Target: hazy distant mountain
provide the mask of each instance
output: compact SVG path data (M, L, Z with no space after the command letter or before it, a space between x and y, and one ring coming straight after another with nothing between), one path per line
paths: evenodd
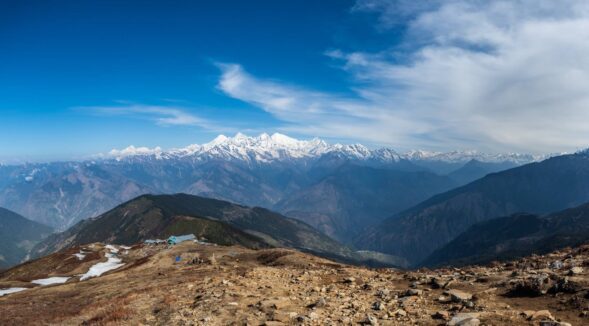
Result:
M288 247L342 260L362 261L360 256L306 224L295 219L291 219L263 208L241 206L224 201L183 194L174 195L144 195L123 204L95 218L85 220L62 233L52 235L34 248L31 254L41 256L66 248L94 242L112 243L129 245L149 239L158 238L166 238L171 235L186 234L194 234L200 239L205 238L208 242L224 245L240 245L250 248L279 247Z
M498 172L512 168L518 166L518 164L514 162L510 161L500 162L483 162L473 159L460 168L448 174L448 177L457 183L457 185L463 185L473 181L481 178L490 173Z
M543 214L576 206L589 201L589 153L583 152L577 154L554 157L538 163L533 163L501 172L490 174L483 178L464 186L435 196L403 212L388 218L376 226L369 228L356 238L355 244L360 248L365 248L407 258L413 264L419 263L437 249L445 245L474 224L486 220L519 212L527 212L535 214Z
M0 207L0 269L9 267L21 262L27 255L30 249L37 243L52 232L51 228L27 219L20 215Z
M452 166L452 171L458 169L474 158L490 164L504 162L523 163L540 157L519 154L491 155L474 152L457 152L447 153L415 152L400 154L391 149L370 149L361 145L328 144L320 139L301 141L279 134L250 137L240 134L233 137L219 136L210 143L169 150L130 147L123 150L115 150L92 161L0 166L0 204L14 211L62 230L85 218L97 215L141 194L186 193L227 200L245 205L265 207L295 216L343 240L363 226L405 209L438 192L448 190L456 184L447 178L433 175L425 162ZM315 195L321 189L331 189L321 197L332 206L322 206ZM481 176L477 173L461 177L462 181ZM343 171L342 166L358 166Z
M439 174L446 175L459 170L463 167L472 162L478 162L480 167L484 166L487 173L500 171L502 166L506 168L513 167L529 163L543 160L551 156L555 156L556 154L537 155L516 153L500 154L493 154L483 153L476 151L462 151L440 152L434 152L418 150L415 150L404 153L401 157L412 162L414 164ZM466 181L473 181L485 175L479 173Z
M428 266L478 264L486 263L493 260L506 260L534 254L543 254L551 251L569 246L574 247L589 241L589 203L580 206L544 216L528 214L516 214L511 216L493 219L475 224L446 245L432 253L422 264Z
M392 212L398 212L442 191L452 188L455 184L449 177L441 176L425 171L403 171L384 169L379 169L351 164L345 164L336 169L324 178L310 186L295 192L276 205L276 209L289 216L298 218L337 239L344 241L350 239L367 225L374 224L386 217Z
M152 188L143 185L126 176L119 171L108 169L100 165L89 162L85 163L68 163L57 163L26 165L16 168L12 167L8 176L4 178L4 187L0 188L0 205L24 215L32 217L38 222L62 229L75 223L81 219L97 215L118 204L144 193L157 192Z

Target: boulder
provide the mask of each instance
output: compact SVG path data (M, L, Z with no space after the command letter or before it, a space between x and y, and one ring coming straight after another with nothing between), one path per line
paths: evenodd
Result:
M554 319L549 310L541 310L534 312L531 317L530 317L527 319L531 321L550 320L554 320Z
M455 316L448 322L448 326L477 326L480 324L480 320L478 318L480 314L476 313L460 313Z
M454 289L452 290L448 290L443 293L449 296L453 302L465 302L471 300L472 300L472 294L462 291Z
M543 274L533 275L523 278L514 280L511 282L511 286L509 292L510 296L538 296L545 295L556 283L550 278L548 274L542 273Z

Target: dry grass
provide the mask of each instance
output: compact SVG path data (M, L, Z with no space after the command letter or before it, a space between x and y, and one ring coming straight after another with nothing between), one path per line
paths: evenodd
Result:
M130 320L133 315L133 310L128 307L130 300L127 298L123 299L117 299L112 303L103 308L99 309L91 318L83 323L85 325L117 325L124 324L125 321Z

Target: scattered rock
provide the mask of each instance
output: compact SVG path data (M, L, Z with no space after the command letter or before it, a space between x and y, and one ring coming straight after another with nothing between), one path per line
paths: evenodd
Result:
M581 274L583 273L583 268L578 266L571 268L567 274L571 276Z
M278 326L285 325L285 323L278 321L267 321L263 324L266 326Z
M308 319L312 320L316 320L319 316L316 312L312 312L307 315Z
M550 320L544 320L539 322L539 326L573 326L569 323L556 321Z
M363 320L359 323L366 325L377 326L379 325L378 320L375 316L369 315L367 315L364 320Z
M327 304L326 298L322 297L317 301L309 305L308 304L308 308L322 308L326 306Z
M437 299L438 302L443 303L448 303L452 302L452 300L450 296L439 296Z
M530 310L526 310L519 314L522 315L525 319L529 319L532 318L532 317L535 312L536 311Z
M423 293L423 291L418 289L408 289L405 293L406 296L421 296Z
M476 313L460 313L455 316L448 322L448 326L477 326L480 324L480 320L478 318L480 314Z
M391 291L387 289L379 289L376 294L378 298L384 299L389 297L391 293Z
M534 275L521 279L513 280L509 293L512 296L520 297L521 296L537 296L544 295L555 285L554 281L550 278L548 274L543 273L538 275Z
M405 310L401 309L398 309L392 313L394 314L392 315L404 317L407 316L407 312Z
M380 301L379 301L372 303L372 309L374 310L378 310L378 311L382 310L386 309L385 308L384 304Z
M452 290L448 290L444 292L444 294L449 295L452 301L457 303L464 302L469 301L467 300L472 300L472 294L462 291L454 289Z
M541 310L534 312L528 319L528 320L533 321L546 320L546 319L550 320L554 320L553 316L551 315L550 311L546 310Z
M448 312L446 311L438 311L432 315L433 320L434 319L449 320L450 318L450 316Z

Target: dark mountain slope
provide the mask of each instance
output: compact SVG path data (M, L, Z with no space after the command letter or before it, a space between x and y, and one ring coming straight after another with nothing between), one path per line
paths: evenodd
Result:
M26 257L29 251L34 245L53 232L50 227L37 223L27 219L22 216L3 208L0 208L0 269L6 268L19 263Z
M308 251L323 255L350 259L353 254L350 250L300 221L284 217L278 214L262 208L252 208L234 204L224 201L183 194L175 195L144 195L125 203L98 217L85 220L66 231L52 236L35 247L33 252L35 256L42 256L58 250L87 243L98 242L125 244L131 244L151 238L164 238L170 235L192 233L211 242L223 245L237 244L250 248L258 248L274 246L281 247L290 247Z
M534 163L489 175L467 185L433 197L410 209L387 219L377 226L368 229L356 238L355 244L360 248L365 248L407 258L415 265L437 249L445 245L472 225L482 221L519 212L529 212L535 214L544 214L576 206L589 201L589 155L585 152L576 154L559 156L538 163Z
M381 169L351 164L345 164L313 185L295 193L276 205L275 209L287 215L300 219L332 237L344 242L349 241L362 229L369 225L377 223L394 212L399 212L435 194L452 188L455 184L450 178L423 171L403 171L388 169Z
M507 217L493 219L476 224L446 245L432 253L422 264L427 266L480 264L495 260L504 260L522 257L533 254L542 254L569 246L573 247L589 241L589 203L580 206L545 216L526 214L517 214Z

